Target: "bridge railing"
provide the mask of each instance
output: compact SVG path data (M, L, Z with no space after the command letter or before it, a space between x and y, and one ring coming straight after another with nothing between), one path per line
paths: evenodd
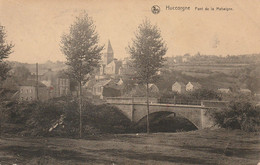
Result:
M127 104L142 103L146 103L147 101L146 97L107 97L106 100L108 103L123 103ZM158 99L156 98L149 98L149 103L158 103Z
M201 105L205 107L220 108L224 108L228 106L229 102L227 101L223 101L209 100L202 100L201 103Z
M159 104L160 103L170 104L174 104L189 105L201 105L201 100L194 100L184 99L186 100L182 99L173 99L165 98L162 98L158 99Z
M208 100L200 100L178 99L160 98L161 99L153 98L149 98L149 102L152 104L153 103L170 104L183 105L200 105L206 107L213 107L222 108L227 106L228 102L226 101ZM131 104L146 103L146 98L144 97L107 97L106 100L107 103L122 104Z

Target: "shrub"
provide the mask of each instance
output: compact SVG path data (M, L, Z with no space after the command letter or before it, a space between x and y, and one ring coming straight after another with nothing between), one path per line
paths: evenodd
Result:
M5 119L1 122L6 126L1 126L3 133L14 134L18 135L31 136L51 136L74 137L78 137L79 133L79 118L78 105L77 101L72 98L65 98L57 98L43 102L20 103L14 102L4 105L0 107L2 118ZM107 104L97 105L92 104L90 101L84 101L84 105L82 111L83 116L82 120L83 130L83 136L96 134L103 133L125 133L129 128L131 121L116 108ZM11 130L9 126L13 126Z
M197 100L220 100L222 99L220 95L220 94L213 90L209 89L198 89L190 93L190 94L192 97L193 98Z
M248 101L243 100L240 100L236 101L231 101L228 107L226 108L213 111L208 111L208 113L213 119L216 125L217 125L224 128L239 129L249 132L259 132L260 130L260 107L255 105L255 104Z

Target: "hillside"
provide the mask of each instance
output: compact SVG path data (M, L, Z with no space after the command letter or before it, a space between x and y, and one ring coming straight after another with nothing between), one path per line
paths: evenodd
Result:
M215 90L219 88L228 88L232 87L239 88L247 88L254 92L259 92L260 76L260 55L244 56L216 57L218 56L201 56L181 56L168 58L163 69L158 82L157 83L158 87L162 90L170 90L172 84L176 81L182 82L186 84L190 81L199 82L204 88L213 89ZM184 57L187 61L183 62Z
M44 63L40 63L38 64L39 70L38 68L39 74L42 74L48 71L48 69L51 69L53 71L58 71L62 70L66 68L66 66L65 62L58 61L54 62L50 61L48 61ZM12 67L13 68L21 66L23 66L27 68L28 68L31 73L35 73L36 71L36 64L23 63L14 61L7 61L7 63L9 63Z

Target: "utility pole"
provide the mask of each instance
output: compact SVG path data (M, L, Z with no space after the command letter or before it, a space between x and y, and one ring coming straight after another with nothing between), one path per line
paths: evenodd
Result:
M39 92L38 89L39 84L38 83L38 63L36 63L36 100L39 100L38 93Z

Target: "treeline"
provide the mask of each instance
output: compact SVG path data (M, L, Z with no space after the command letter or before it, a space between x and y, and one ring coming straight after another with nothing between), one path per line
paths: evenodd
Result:
M256 54L240 55L229 55L225 56L207 55L202 55L199 53L196 54L192 56L188 54L186 54L182 56L170 57L167 58L168 62L173 63L186 63L203 64L246 64L259 63L260 61L260 54Z

